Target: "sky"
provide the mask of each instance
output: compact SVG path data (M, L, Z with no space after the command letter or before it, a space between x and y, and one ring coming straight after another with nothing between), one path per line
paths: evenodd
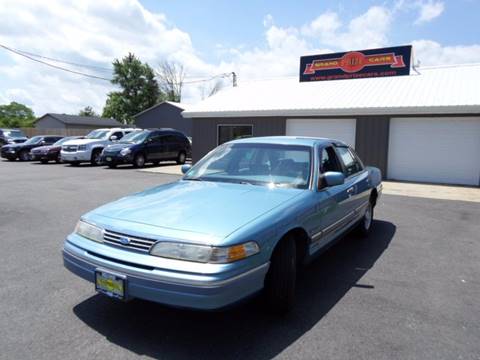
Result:
M206 98L218 80L224 86L232 86L229 77L200 81L222 74L236 72L239 83L266 78L290 76L297 76L300 56L305 55L413 44L414 62L422 66L474 63L480 63L480 28L477 23L480 12L480 0L430 0L338 1L196 0L84 0L80 1L52 0L46 1L0 0L0 45L54 59L82 64L78 66L35 57L43 61L73 70L107 79L95 79L52 68L0 48L0 105L15 101L31 106L38 117L47 112L70 113L74 114L86 106L92 106L99 114L104 106L107 93L116 89L108 80L111 76L111 61L132 52L155 69L163 61L174 61L183 65L186 73L182 102L194 103Z

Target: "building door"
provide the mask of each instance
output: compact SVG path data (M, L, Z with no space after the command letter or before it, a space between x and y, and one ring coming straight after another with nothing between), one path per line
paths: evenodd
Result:
M287 119L286 126L286 135L295 136L321 137L343 141L348 145L355 147L356 119Z
M392 118L390 125L388 164L387 175L388 179L426 182L471 185L480 185L480 118L471 117L425 118Z

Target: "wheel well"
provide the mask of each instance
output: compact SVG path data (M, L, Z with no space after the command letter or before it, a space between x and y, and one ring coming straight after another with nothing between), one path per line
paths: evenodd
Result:
M302 265L306 257L308 248L308 240L309 238L307 233L304 229L299 227L300 228L295 228L288 231L280 240L276 245L273 251L275 252L276 248L277 248L279 243L283 241L290 236L294 239L296 247L297 261L297 265Z
M376 205L378 194L376 189L374 188L371 193L370 198L370 203L371 201L373 208Z

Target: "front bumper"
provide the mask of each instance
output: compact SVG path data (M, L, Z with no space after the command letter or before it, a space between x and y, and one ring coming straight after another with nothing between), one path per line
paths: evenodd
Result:
M263 288L264 280L270 263L266 263L230 277L222 273L208 275L187 273L178 271L155 268L124 262L85 250L72 243L67 239L64 245L63 254L64 266L70 271L88 281L95 283L95 269L101 269L126 276L127 298L138 298L178 307L202 310L211 310L226 307L254 294Z
M101 160L103 164L110 165L112 165L131 164L133 160L133 159L130 153L124 156L118 153L116 154L111 154L107 153L102 155Z
M54 160L58 160L58 155L60 154L56 152L42 153L37 153L31 152L30 154L33 161L47 160L50 161Z
M1 157L7 159L15 159L17 158L17 154L16 152L2 151L1 153Z
M61 152L61 160L65 162L89 162L91 159L91 153L87 151L68 152L62 151Z

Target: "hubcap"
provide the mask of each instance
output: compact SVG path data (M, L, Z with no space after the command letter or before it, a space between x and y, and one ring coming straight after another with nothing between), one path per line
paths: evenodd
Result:
M365 229L369 230L372 220L372 218L371 205L369 205L365 213L364 218L364 225Z
M180 162L183 162L181 163L185 162L185 154L183 153L181 153L179 157Z
M138 156L137 159L137 166L141 167L142 166L144 165L145 160L143 156Z

